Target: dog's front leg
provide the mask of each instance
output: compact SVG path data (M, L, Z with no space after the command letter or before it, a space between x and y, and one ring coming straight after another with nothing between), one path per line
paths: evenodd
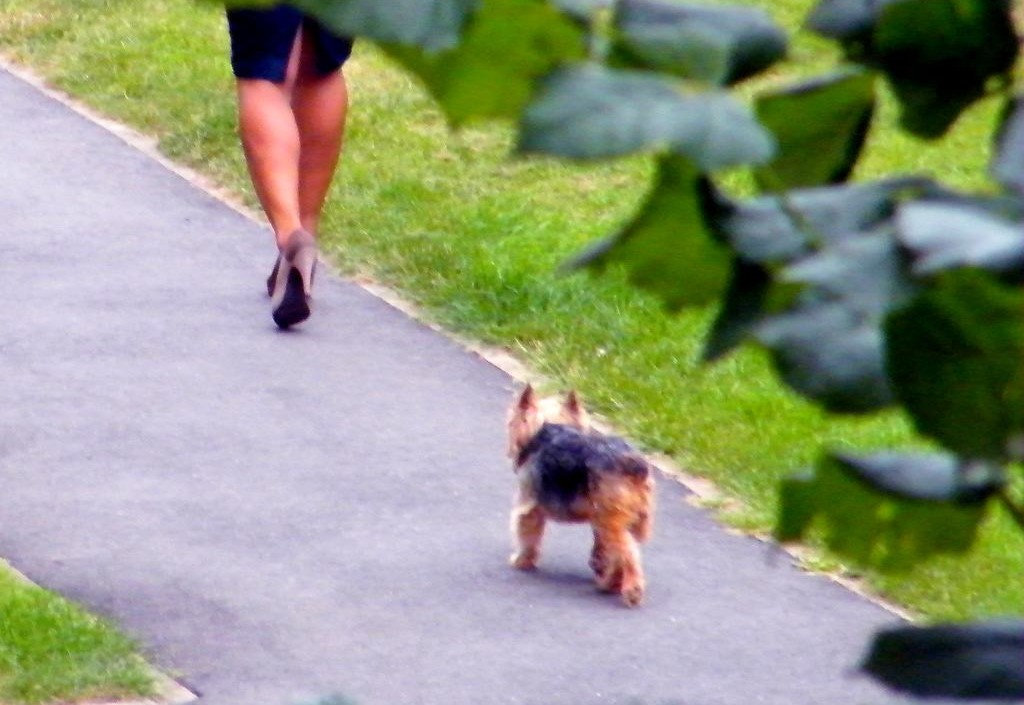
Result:
M517 549L510 558L511 566L521 570L531 570L536 568L545 524L545 517L543 511L532 496L521 491L511 514L511 525L514 539Z

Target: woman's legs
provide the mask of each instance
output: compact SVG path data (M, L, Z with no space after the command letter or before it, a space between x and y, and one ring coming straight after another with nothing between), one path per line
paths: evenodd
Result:
M279 248L284 246L288 237L301 227L315 235L323 207L340 155L348 103L346 83L341 69L322 76L316 72L314 47L300 28L295 42L283 83L276 83L263 79L238 79L238 94L240 134L254 188L275 234Z
M298 193L300 153L300 136L292 109L288 88L285 84L279 85L263 79L238 79L239 127L251 179L260 202L274 232L279 247L283 246L287 237L301 226Z
M341 154L348 103L347 85L342 69L320 76L315 69L315 52L311 42L303 42L300 48L297 75L292 98L292 105L300 143L297 190L299 219L303 228L315 235L318 230L320 216Z

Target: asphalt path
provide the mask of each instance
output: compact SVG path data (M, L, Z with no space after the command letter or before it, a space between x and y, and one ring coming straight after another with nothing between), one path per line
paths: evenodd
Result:
M555 525L537 573L510 570L507 516L514 483L504 453L503 418L515 384L505 373L349 282L324 273L318 278L315 316L294 333L276 331L263 287L273 256L267 231L84 117L0 70L0 208L3 254L0 264L0 553L32 579L114 619L142 643L150 660L199 694L202 705L286 705L337 692L362 705L753 705L888 703L892 700L853 670L873 629L896 618L826 578L804 574L764 543L725 532L705 513L686 504L684 488L662 477L654 539L644 552L650 588L645 606L633 611L594 591L587 566L588 529Z

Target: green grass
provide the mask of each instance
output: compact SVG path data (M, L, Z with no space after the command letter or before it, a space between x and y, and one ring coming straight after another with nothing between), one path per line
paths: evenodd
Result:
M136 653L135 646L110 625L49 592L27 584L14 577L0 563L0 702L40 703L84 699L110 699L126 696L150 695L153 690L152 676Z
M747 528L766 529L775 514L778 478L810 463L824 444L878 449L916 442L903 417L890 412L865 419L831 418L779 387L762 352L748 348L711 368L694 364L712 312L700 311L666 317L656 302L626 285L618 274L597 278L556 276L554 268L570 254L621 224L641 198L650 166L643 159L579 168L549 161L508 159L509 133L502 127L475 128L452 136L416 83L363 43L348 70L352 100L347 149L323 228L325 246L346 271L368 275L402 292L438 323L482 342L504 346L559 385L579 388L589 404L646 447L670 453L687 470L709 478L744 505L735 522ZM206 173L254 204L234 130L234 97L222 20L217 7L183 0L151 0L142 14L133 0L0 0L0 48L94 107L157 137L161 151ZM999 515L988 524L978 550L969 560L935 560L911 576L868 576L885 595L921 613L942 618L1024 612L1024 539ZM983 187L992 100L969 112L948 141L934 147L894 133L894 108L883 108L875 141L857 174L863 178L893 171L932 173L963 187ZM824 42L800 35L793 54L819 70L832 64L834 53ZM761 0L760 4L792 28L798 24L810 0ZM786 80L779 72L766 80Z

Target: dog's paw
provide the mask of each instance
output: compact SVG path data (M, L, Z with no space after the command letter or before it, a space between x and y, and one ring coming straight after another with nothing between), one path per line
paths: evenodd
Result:
M636 607L643 601L644 595L644 587L641 585L635 585L621 591L621 598L624 604L629 607Z
M606 593L617 593L621 591L622 577L622 572L621 568L615 569L605 566L603 571L596 576L596 584L599 591Z
M510 556L509 562L512 567L521 570L528 571L535 570L537 566L537 554L529 552L517 552Z

